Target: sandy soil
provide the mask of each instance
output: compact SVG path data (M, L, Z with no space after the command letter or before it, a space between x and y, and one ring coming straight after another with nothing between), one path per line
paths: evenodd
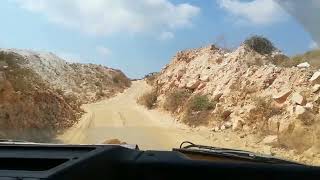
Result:
M84 116L79 123L59 137L57 137L65 143L78 144L90 144L101 143L109 139L118 139L130 144L137 144L142 149L170 149L179 146L181 142L187 140L198 143L207 144L212 144L209 138L200 134L197 132L193 132L187 127L181 124L176 123L174 119L169 114L155 110L148 110L136 103L136 99L145 92L152 88L143 81L134 81L132 86L123 93L113 98L101 101L97 103L83 105L83 107L87 113Z
M261 143L262 139L252 134L246 134L242 132L235 132L228 130L221 132L211 132L207 127L191 128L177 122L174 118L167 113L156 110L149 110L136 103L136 99L144 93L152 89L145 81L135 81L129 89L122 93L110 99L104 100L96 103L83 105L83 107L87 113L82 118L76 125L57 138L62 142L69 144L94 144L101 143L110 139L118 139L129 144L137 144L140 149L159 150L169 150L179 146L182 141L190 141L196 144L199 144L247 150L260 153L274 155L278 157L311 164L320 164L320 158L311 153L299 154L292 150L288 150L277 147L272 147Z

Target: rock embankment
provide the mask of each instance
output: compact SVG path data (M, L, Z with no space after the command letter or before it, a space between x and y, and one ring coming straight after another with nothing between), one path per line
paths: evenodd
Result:
M112 96L130 86L131 82L121 71L97 65L87 64L75 64L69 63L51 53L39 53L31 51L11 49L0 49L0 138L25 139L35 141L48 141L58 132L73 125L78 120L82 113L81 104L95 101Z
M275 49L272 53L266 54L261 54L244 45L231 52L216 47L213 45L207 47L179 52L168 65L164 67L158 75L154 85L158 94L157 103L158 107L165 107L169 96L174 92L188 91L189 95L187 99L200 95L206 95L213 103L215 107L206 109L206 121L200 120L204 115L201 111L191 112L187 100L186 100L171 112L181 121L184 121L185 117L191 114L195 116L193 123L187 122L192 126L202 125L210 127L214 131L222 132L226 130L256 134L267 138L263 140L268 144L294 149L299 152L312 151L316 153L320 152L320 121L319 117L320 97L320 73L305 66L294 67L279 65L280 64L290 64L289 59L279 51Z

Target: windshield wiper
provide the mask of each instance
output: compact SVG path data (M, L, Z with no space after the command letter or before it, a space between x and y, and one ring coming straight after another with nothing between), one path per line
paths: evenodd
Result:
M265 155L251 152L248 151L231 149L215 147L211 146L198 145L188 141L184 141L186 142L181 143L179 151L184 151L193 152L211 155L218 155L222 156L235 158L244 159L252 161L267 163L286 164L304 165L299 163L281 159L269 155Z

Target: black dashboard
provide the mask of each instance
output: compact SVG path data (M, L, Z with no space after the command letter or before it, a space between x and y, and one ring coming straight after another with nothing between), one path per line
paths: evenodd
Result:
M0 180L28 180L51 179L74 179L78 180L85 179L91 180L96 179L181 179L215 179L219 177L223 177L223 179L276 179L318 179L320 176L320 168L296 164L287 163L264 163L224 157L202 156L201 154L191 153L177 149L172 151L141 151L136 146L124 145L66 145L44 144L30 144L16 143L6 144L0 144Z

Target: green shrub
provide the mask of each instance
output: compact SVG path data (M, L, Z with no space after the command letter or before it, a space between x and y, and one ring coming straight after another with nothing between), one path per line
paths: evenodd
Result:
M154 107L157 100L157 92L153 90L153 91L143 94L142 96L138 98L137 103L138 103L148 108L149 109L155 108Z
M211 110L213 110L215 108L216 102L210 100L207 95L196 95L189 99L189 100L186 105L186 109L184 112L182 120L185 123L192 126L207 125L208 125L209 121L211 118Z
M191 94L191 92L185 89L184 89L173 90L167 97L164 104L164 108L169 111L174 112L180 107L178 106L183 106L190 96Z
M211 101L208 97L207 95L194 95L190 100L188 106L190 110L195 111L201 111L210 110L214 109L215 106L215 102Z
M268 39L261 36L259 36L255 35L245 40L244 44L253 50L261 54L270 54L276 49L272 43L272 42L268 40Z

